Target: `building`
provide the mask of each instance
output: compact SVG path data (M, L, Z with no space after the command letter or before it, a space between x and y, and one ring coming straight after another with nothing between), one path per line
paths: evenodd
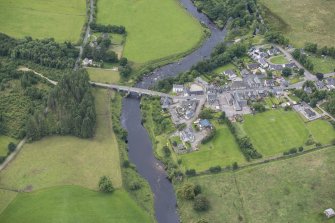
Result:
M244 69L241 71L241 75L244 77L250 75L250 72L248 70Z
M275 86L274 81L270 79L266 79L264 82L264 86L267 87L271 87Z
M317 81L315 85L316 85L316 87L320 90L324 88L325 86L324 82L322 81Z
M212 128L212 124L206 119L201 119L199 122L199 128L202 129L208 128L211 129Z
M214 93L210 93L210 91L207 95L207 100L209 104L214 104L217 100L217 95Z
M327 85L326 85L328 89L335 89L335 78L327 78L326 83L327 81Z
M228 80L232 80L236 78L237 77L236 73L232 70L227 70L223 72L223 74L228 77Z
M191 84L189 91L190 95L200 95L204 94L204 88L201 86L197 84Z
M328 219L334 217L335 215L335 211L331 208L329 208L325 210L324 213Z
M86 58L82 61L82 65L85 66L92 66L93 64L93 60Z
M292 68L290 69L297 68L297 65L293 62L286 64L285 65L286 68Z
M165 97L161 99L162 108L165 110L169 108L169 107L172 103L172 99L168 97Z
M173 84L173 90L172 88L173 93L180 93L184 92L184 86L182 85Z
M204 87L206 87L210 84L204 80L200 77L196 77L198 78L195 78L195 82L203 86Z
M268 64L264 58L260 58L258 61L262 68L267 68L268 66Z
M260 65L257 63L251 63L253 64L248 64L247 67L249 70L254 70L258 69Z
M247 87L246 83L242 80L236 80L232 82L230 88L233 90L237 90L246 89Z
M284 66L280 64L270 64L269 66L269 70L275 71L279 71L283 70Z
M316 113L309 108L306 108L305 110L304 108L304 112L309 119L311 119L316 117Z
M186 129L180 132L180 137L183 142L194 142L195 138L195 136L191 128L186 128Z

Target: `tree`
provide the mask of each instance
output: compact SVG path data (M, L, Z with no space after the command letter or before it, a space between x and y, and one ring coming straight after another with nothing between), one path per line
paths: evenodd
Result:
M237 162L234 162L233 165L233 170L237 170L239 167Z
M187 183L183 185L178 191L178 195L183 199L189 200L193 200L195 197L195 185L192 183Z
M17 146L12 142L11 141L8 145L8 152L10 153L14 152Z
M316 53L318 49L317 44L308 42L306 43L305 44L304 50L305 48L305 50L312 53Z
M185 173L187 176L195 176L196 174L196 173L195 169L188 169L190 170L186 170Z
M110 178L106 176L102 176L99 181L99 185L98 183L99 189L100 191L106 193L110 193L114 191L114 186L113 188L112 182Z
M169 157L171 154L171 152L168 146L164 145L166 146L163 146L163 152L165 157Z
M119 62L120 66L125 66L129 63L128 62L127 58L123 57L122 57Z
M292 69L287 67L286 67L282 70L282 74L284 77L288 77L292 75Z
M302 76L304 75L305 70L302 68L300 68L298 72L299 75Z
M210 205L210 203L208 199L204 195L200 194L201 195L196 196L194 200L193 206L194 210L199 211L197 212L206 211L209 209Z
M319 78L317 79L321 81L324 77L324 74L320 73L316 73L316 77Z

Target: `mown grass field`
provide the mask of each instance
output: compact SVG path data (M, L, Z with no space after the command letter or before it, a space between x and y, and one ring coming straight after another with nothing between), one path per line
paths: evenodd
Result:
M30 191L38 189L61 185L78 185L93 189L97 189L97 184L100 177L104 175L110 176L115 187L121 187L122 183L118 148L116 139L111 127L110 100L105 90L94 90L95 99L97 114L97 126L95 138L86 140L68 136L59 136L47 137L39 141L27 144L23 148L16 158L4 170L0 172L0 187Z
M178 1L174 0L157 1L155 0L144 0L140 1L134 0L98 0L98 14L97 19L98 23L121 25L125 26L127 31L127 38L123 55L132 61L141 64L150 61L167 57L176 54L182 53L196 46L201 39L203 34L203 30L200 24L194 19L179 5Z
M0 189L0 213L2 213L2 212L10 203L16 196L17 194L16 192Z
M7 223L14 223L18 222L23 223L52 222L77 222L88 223L92 222L111 223L148 222L152 222L150 216L135 203L130 197L126 191L122 190L117 190L112 194L106 194L90 190L76 186L64 186L60 187L55 187L41 190L30 193L24 193L18 194L16 198L0 216L0 222Z
M211 167L219 165L219 166L224 167L228 165L231 165L235 162L242 163L246 161L238 146L233 135L231 133L227 126L223 125L216 125L217 133L213 140L205 144L200 146L199 150L191 153L185 154L179 156L182 161L182 165L187 169L194 169L197 171L202 171L207 170Z
M120 76L118 71L114 71L109 69L91 68L87 68L87 71L89 75L91 81L103 83L118 83L120 79Z
M322 58L314 56L310 55L312 56L307 57L310 59L314 66L314 69L313 69L315 73L330 73L335 71L335 59L329 58Z
M315 120L315 121L307 123L306 125L311 134L316 142L320 142L321 144L326 145L331 144L335 139L335 130L329 122L322 120Z
M7 136L1 135L0 136L0 156L6 156L8 151L8 144L11 142L15 143L16 144L17 144L17 140Z
M9 0L0 0L0 19L1 23L0 27L0 31L14 37L21 38L27 36L31 36L34 38L55 38L55 40L61 42L68 41L75 42L79 40L81 31L86 19L86 3L82 0L59 0L55 1L33 0L17 0L13 1Z
M210 200L211 206L210 211L200 214L193 210L191 202L179 200L180 213L182 217L182 222L196 222L198 219L203 218L212 223L230 222L245 222L258 223L269 222L278 223L291 222L320 223L325 222L330 223L334 223L335 219L326 220L322 212L327 208L335 206L334 194L335 182L335 175L333 174L335 170L335 147L325 149L293 158L257 166L232 173L226 173L196 177L189 178L189 181L201 185L203 192Z
M279 56L275 56L270 59L270 63L271 62L275 64L284 64L288 63L288 60L282 55L277 55Z
M246 133L250 138L254 146L262 155L267 156L278 154L288 150L291 148L296 147L303 146L307 139L308 139L309 133L304 123L300 117L296 112L290 111L275 110L271 110L266 112L255 115L248 115L244 116L244 120L243 127Z
M285 33L285 34L296 47L303 47L306 42L312 42L317 43L321 46L335 46L334 38L335 34L335 6L334 1L304 0L297 0L293 1L289 0L261 0L261 3L270 10L265 10L266 18L274 28Z

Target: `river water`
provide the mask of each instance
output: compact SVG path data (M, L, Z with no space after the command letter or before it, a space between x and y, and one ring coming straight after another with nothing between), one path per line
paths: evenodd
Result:
M128 152L130 161L135 164L139 174L145 178L148 182L154 195L154 202L155 216L158 223L176 223L180 222L176 204L176 197L172 183L167 179L167 175L164 169L164 165L160 161L155 158L150 138L146 130L141 124L142 116L141 118L140 102L139 98L135 96L131 96L123 99L122 115L121 119L123 126L128 132ZM170 77L177 76L180 72L184 72L190 69L196 63L210 56L213 49L218 43L223 41L227 30L220 30L203 14L198 12L196 8L190 0L180 0L180 4L191 14L210 29L212 35L203 42L202 46L179 61L159 68L143 78L144 79L135 86L142 88L148 88L154 85L158 81Z

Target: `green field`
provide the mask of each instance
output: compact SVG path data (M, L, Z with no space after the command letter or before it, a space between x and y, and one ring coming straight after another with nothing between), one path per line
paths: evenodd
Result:
M10 137L5 136L1 135L0 136L0 156L6 156L8 151L8 144L11 142L15 143L16 145L17 141L17 140Z
M303 146L307 139L309 134L308 130L306 128L304 123L300 117L296 112L291 111L287 112L280 110L273 110L255 115L246 115L244 120L243 127L246 133L250 138L253 144L257 151L261 153L262 155L267 156L278 154L288 150L293 147Z
M261 3L269 10L265 10L265 17L272 27L285 33L285 34L296 47L303 47L306 42L313 42L318 44L321 46L335 46L334 38L335 34L335 6L334 1L306 0L297 0L293 1L289 0L261 0Z
M98 23L118 25L122 25L126 27L127 33L126 43L123 55L132 61L140 64L157 59L164 58L176 54L182 53L189 50L197 45L202 38L203 33L201 25L189 15L185 11L176 0L167 0L163 1L151 0L144 0L140 1L134 0L98 0L98 14L97 19Z
M329 122L322 120L316 120L306 124L308 129L313 136L313 137L316 142L320 142L321 144L326 145L331 144L335 139L335 130Z
M91 81L103 83L118 83L120 79L120 76L118 71L114 71L109 69L91 68L87 68L88 73Z
M313 69L315 73L330 73L335 71L335 59L329 58L322 58L310 55L308 58L310 59L314 66L314 69Z
M16 198L4 211L0 216L0 222L7 223L16 223L59 222L71 222L92 223L90 222L103 223L108 222L112 223L145 222L152 222L152 220L148 214L137 206L137 205L124 190L117 190L112 194L107 194L101 193L75 186L63 186L61 187L55 187L41 190L30 193L24 193L18 194Z
M197 171L203 171L208 169L211 167L219 165L219 166L224 167L228 165L231 165L235 162L242 163L246 161L238 146L233 135L231 133L227 126L220 125L216 125L217 134L210 142L200 146L199 151L194 152L182 155L180 157L182 161L182 165L187 169L194 169Z
M13 1L9 0L0 0L0 19L1 23L0 27L0 31L14 37L22 38L26 36L31 36L34 38L55 38L55 40L61 42L68 41L75 42L79 40L82 28L86 19L86 4L84 0L59 0L55 1L33 0L17 0Z
M279 56L275 56L270 58L270 62L274 63L275 64L284 64L288 63L288 61L285 57L284 55L277 55Z
M10 203L16 196L17 194L16 192L0 189L0 213L2 213L2 212Z
M214 72L215 73L219 74L227 70L234 70L238 75L239 71L234 64L228 63L230 64L227 64L221 67L215 69Z
M113 184L117 187L121 187L122 183L118 148L116 139L111 127L111 118L109 110L110 102L107 91L101 90L94 90L97 114L97 125L96 134L93 139L81 139L69 136L58 136L48 137L33 143L26 144L16 158L4 170L0 172L0 187L7 188L24 190L28 191L60 185L78 185L93 189L97 189L97 182L102 175L107 175L111 177Z
M190 178L189 181L199 184L202 188L203 193L207 196L211 204L210 211L200 214L194 211L192 207L192 202L184 201L179 200L180 213L182 218L182 222L197 222L198 219L203 218L212 223L233 222L243 222L260 223L267 222L278 223L291 222L320 223L325 222L330 223L334 223L335 219L326 220L322 212L327 208L335 206L334 194L335 182L335 175L333 174L335 170L335 147L333 147L286 160L278 161L246 169L233 173L226 173L195 177Z

